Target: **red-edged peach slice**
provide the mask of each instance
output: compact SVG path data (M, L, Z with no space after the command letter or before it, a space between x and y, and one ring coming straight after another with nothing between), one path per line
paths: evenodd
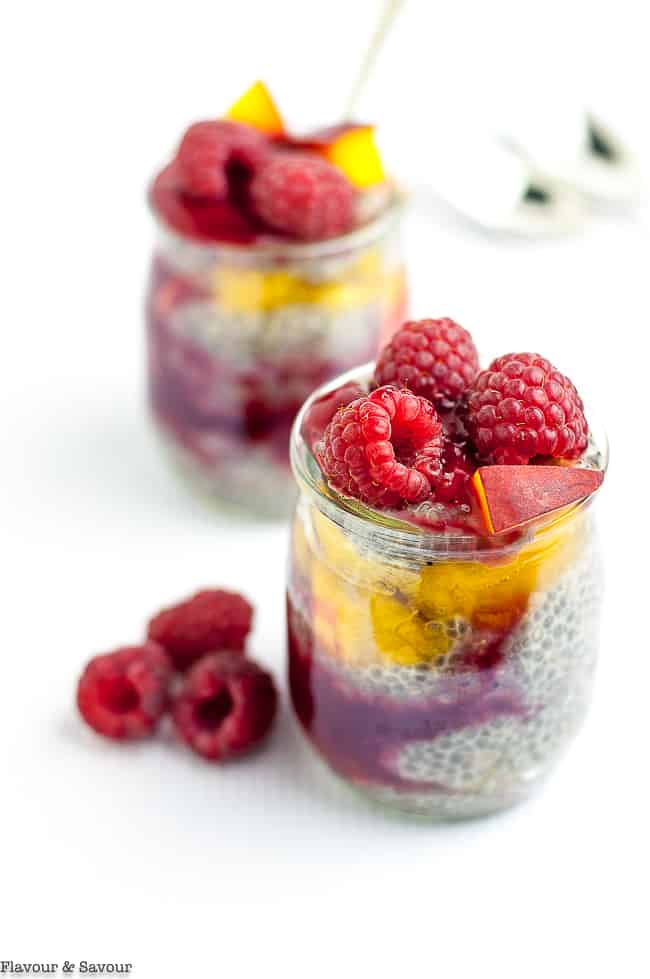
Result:
M283 121L266 85L261 81L256 81L230 108L226 114L226 118L247 124L272 137L278 137L285 135L285 129Z
M288 137L288 143L293 146L317 152L344 173L353 185L364 188L383 182L385 175L374 137L374 127L364 124L344 123L300 136Z
M495 534L518 528L555 511L562 509L587 498L602 484L604 476L603 471L552 465L496 465L479 468L474 474L472 482L488 531Z

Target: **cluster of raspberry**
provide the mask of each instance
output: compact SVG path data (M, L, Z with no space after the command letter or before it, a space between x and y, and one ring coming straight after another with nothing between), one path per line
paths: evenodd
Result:
M219 762L244 754L260 744L269 733L276 714L277 694L272 676L246 655L245 648L253 617L253 608L241 594L218 589L206 589L183 601L158 613L148 623L146 640L139 645L127 646L93 658L86 666L78 683L77 704L83 720L98 733L114 740L132 740L154 735L164 715L169 712L179 738L204 759Z

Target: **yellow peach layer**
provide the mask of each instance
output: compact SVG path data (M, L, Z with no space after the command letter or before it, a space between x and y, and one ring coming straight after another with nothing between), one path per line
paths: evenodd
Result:
M497 632L507 630L522 615L533 592L547 590L575 557L583 541L582 516L571 515L546 528L506 560L488 562L444 560L416 570L361 555L342 530L314 508L307 509L306 527L298 515L294 526L293 559L297 572L309 582L313 604L313 627L318 643L333 657L348 665L366 665L372 662L386 662L404 665L433 664L451 650L456 636L466 628Z
M213 274L213 293L220 306L230 312L265 312L289 305L318 305L329 310L340 311L356 308L375 302L392 303L403 289L404 277L402 268L386 270L380 253L374 249L362 255L345 270L341 277L320 282L308 281L296 274L282 270L263 271L219 264Z

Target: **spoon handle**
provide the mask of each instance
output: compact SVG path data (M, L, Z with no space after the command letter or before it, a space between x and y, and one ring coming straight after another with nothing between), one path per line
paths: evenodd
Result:
M348 120L352 118L362 94L371 75L387 36L400 10L405 4L407 0L384 0L381 12L362 61L345 108L344 118Z

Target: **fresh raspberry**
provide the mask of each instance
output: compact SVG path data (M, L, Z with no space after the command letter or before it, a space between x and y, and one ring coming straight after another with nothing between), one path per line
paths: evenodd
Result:
M525 464L537 455L576 460L584 451L588 442L588 427L583 411L583 404L573 384L546 359L535 353L513 353L498 358L476 378L468 397L468 426L479 456L484 461L496 464Z
M432 497L436 502L461 505L469 503L472 497L470 486L472 475L478 466L470 443L466 425L466 406L464 397L450 409L440 409L439 414L443 429L443 446L440 473L431 475Z
M277 705L277 696L272 676L254 662L235 652L225 651L208 655L195 664L187 674L173 706L172 716L179 736L197 753L210 760L220 761L249 751L265 737L273 722Z
M93 658L86 666L78 682L77 695L77 706L83 718L97 733L116 740L133 739L151 735L168 705L168 688L172 673L170 658L157 643L149 641L141 645L121 648Z
M248 601L239 594L217 589L202 590L190 598L160 612L150 620L148 627L148 637L161 645L171 657L176 668L184 671L198 658L217 649L228 649L234 651L242 651L251 626L253 610Z
M434 498L437 502L452 503L466 503L470 498L470 487L471 479L476 467L466 447L445 438L443 448L441 470L439 474L433 474L430 481Z
M277 152L260 166L250 185L251 205L259 217L275 230L306 240L320 240L343 234L352 228L354 221L354 189L344 174L324 159L302 153Z
M449 318L427 319L406 322L394 335L380 353L375 367L375 379L378 384L396 384L405 386L421 397L425 397L437 404L447 404L456 402L475 379L479 369L478 353L469 332Z
M184 191L178 163L174 162L162 170L151 187L150 198L154 210L170 227L184 235L202 240L244 244L253 242L262 229L260 223L245 209L229 198L220 199L196 197Z
M155 211L170 227L183 234L191 236L196 234L196 225L190 209L186 205L183 198L177 166L173 163L167 166L158 174L150 188L149 197L151 205Z
M264 136L252 127L230 120L215 120L195 123L185 133L178 149L176 160L184 191L197 197L212 198L225 198L229 195L231 180L252 177L268 152L268 143Z
M442 445L442 427L432 403L404 389L384 386L346 406L339 408L327 428L319 447L319 459L331 486L343 494L375 506L396 506L403 502L418 502L430 495L431 479L440 473Z
M355 382L349 382L313 402L305 413L301 427L301 435L309 447L314 450L317 444L322 438L325 430L339 407L348 405L355 399L365 396L365 391L361 385Z

